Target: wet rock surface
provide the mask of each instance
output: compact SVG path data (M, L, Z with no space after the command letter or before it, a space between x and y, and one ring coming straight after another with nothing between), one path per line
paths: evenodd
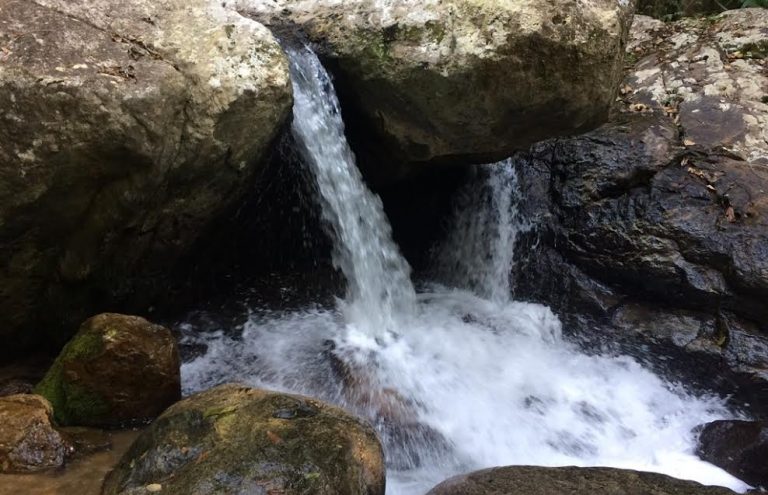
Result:
M724 420L705 424L700 433L697 453L701 458L718 466L735 476L754 486L764 488L768 487L768 430L768 421L728 421Z
M254 389L238 385L224 385L192 396L172 406L141 435L106 480L103 489L104 495L145 493L149 486L160 486L165 494L188 494L283 493L287 495L303 493L349 495L354 494L383 495L385 474L381 447L373 429L340 409L309 398Z
M51 424L52 410L50 403L44 398L38 395L23 394L0 397L0 473L27 473L45 470L62 466L69 448L66 442Z
M734 387L743 402L764 412L768 390L768 333L765 301L768 296L768 204L765 199L768 188L768 169L751 162L741 161L730 154L693 150L681 143L671 118L651 115L633 116L577 138L549 141L536 146L520 166L522 193L527 199L524 208L537 227L525 235L514 275L519 297L546 302L562 313L567 328L601 332L678 349L680 355L708 362L696 379L732 393Z
M55 419L62 425L77 425L114 427L151 420L180 398L180 362L175 339L169 330L139 317L114 314L102 314L87 320L75 336L64 348L35 390L52 402Z
M524 237L515 274L517 297L552 304L572 332L593 340L589 335L609 335L623 351L676 374L689 384L733 396L735 403L761 417L768 415L768 274L768 168L765 164L765 121L768 113L762 94L768 89L764 61L751 46L764 34L766 10L744 9L709 18L668 24L636 15L629 48L629 67L612 123L579 137L542 142L521 156L520 172L525 214L536 224Z
M272 3L230 2L245 14L281 30L301 29L327 60L335 75L353 135L366 140L362 149L371 149L368 176L391 181L410 170L398 170L395 163L492 161L543 138L591 128L605 120L621 76L622 56L632 6L603 0L591 3L540 1L523 3L494 1L480 2L462 0L414 2L333 1L284 0ZM385 151L393 160L375 159Z
M727 489L718 487L707 487L695 482L680 480L665 475L609 468L558 467L554 468L522 466L512 466L489 469L455 477L440 484L428 492L428 495L589 495L597 493L607 495L637 495L642 494L665 495L727 495L735 493Z
M114 1L67 2L59 0L13 1L0 5L0 201L0 311L4 316L2 354L35 343L61 346L70 335L66 331L91 314L122 304L145 308L167 288L173 270L213 225L246 194L257 176L273 140L290 113L291 101L287 62L276 40L264 26L204 0Z

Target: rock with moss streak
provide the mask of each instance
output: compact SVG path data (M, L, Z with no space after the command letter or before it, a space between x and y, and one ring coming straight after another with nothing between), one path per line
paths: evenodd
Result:
M254 389L238 385L223 385L192 396L170 407L140 436L106 479L103 488L103 495L129 495L146 493L146 486L159 485L165 495L264 493L330 495L384 495L385 473L382 450L374 430L367 424L336 407L305 397Z
M704 486L695 482L676 479L666 475L628 470L608 468L510 466L483 470L449 479L429 491L427 495L591 495L595 494L608 495L732 495L736 493L726 488Z
M459 161L488 161L506 156L543 138L583 131L605 121L621 77L624 46L630 22L633 2L610 0L430 0L418 2L407 0L279 0L275 2L232 1L241 12L275 27L299 26L329 62L351 117L348 123L352 134L371 132L379 139L375 142L395 155L396 162ZM391 164L378 175L396 173Z
M63 329L72 328L89 315L123 303L136 307L149 305L166 288L169 274L197 240L249 190L274 137L290 113L291 99L287 60L272 34L263 26L206 0L35 0L12 0L0 3L0 289L2 354L24 345L51 341L62 345L69 337ZM50 335L41 335L40 328L50 329Z
M114 314L102 314L87 320L63 350L35 390L51 402L57 422L62 425L77 425L114 427L151 420L180 398L180 362L175 340L169 330L139 317Z

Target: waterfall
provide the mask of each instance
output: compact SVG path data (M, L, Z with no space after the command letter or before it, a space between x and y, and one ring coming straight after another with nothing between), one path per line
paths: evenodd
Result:
M355 157L347 142L339 103L329 76L314 53L306 47L288 49L294 95L294 117L292 131L304 158L315 178L321 196L323 217L332 230L334 241L333 263L344 272L349 288L344 306L348 322L364 327L379 338L384 338L389 333L396 333L396 318L411 314L415 305L415 291L410 279L410 269L392 239L391 230L380 199L366 187L355 162Z
M303 310L249 307L244 324L196 327L191 321L181 326L185 343L207 351L184 363L181 371L185 394L228 381L246 382L254 386L310 395L336 403L369 420L377 429L384 444L388 468L387 490L390 495L421 495L438 482L459 473L487 467L512 464L610 466L659 472L744 491L747 485L695 456L693 427L712 420L733 417L718 397L694 397L681 387L667 382L629 357L588 355L562 337L561 323L548 307L510 300L509 274L516 235L526 224L517 211L516 175L511 161L482 167L458 202L452 231L439 257L450 282L417 294L409 278L409 268L398 252L380 200L366 188L346 140L338 102L329 76L311 50L289 49L295 97L293 133L320 191L320 206L334 243L334 262L348 280L347 296L334 307L309 306Z
M478 166L474 179L469 181L458 194L452 217L453 228L437 254L439 276L453 285L468 289L481 296L499 303L510 302L511 290L510 275L518 233L531 227L518 213L518 180L513 159L507 159L498 163Z

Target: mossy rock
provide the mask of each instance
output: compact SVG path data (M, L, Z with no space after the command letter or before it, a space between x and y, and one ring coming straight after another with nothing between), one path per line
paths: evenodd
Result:
M139 317L114 314L101 314L86 321L72 340L66 345L35 391L49 400L53 406L55 420L62 425L79 425L112 427L147 421L157 416L168 406L180 398L180 363L175 340L169 330Z
M336 407L305 397L254 389L238 385L223 385L180 401L168 409L136 441L104 482L103 495L123 495L144 493L148 485L161 485L163 495L264 493L330 495L384 495L385 473L382 449L374 430L367 424Z
M696 482L677 479L661 474L609 468L556 467L511 466L483 470L449 479L429 491L427 495L634 495L734 495L732 491L725 488L704 486Z

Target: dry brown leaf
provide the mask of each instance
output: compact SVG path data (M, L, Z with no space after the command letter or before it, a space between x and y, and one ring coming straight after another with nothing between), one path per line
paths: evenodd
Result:
M281 437L274 433L268 430L266 433L268 438L272 443L276 445L281 443L284 441Z

